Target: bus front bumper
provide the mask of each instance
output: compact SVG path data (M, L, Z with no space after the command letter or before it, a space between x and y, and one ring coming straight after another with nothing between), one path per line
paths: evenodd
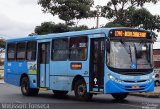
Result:
M104 93L108 94L113 93L124 93L128 92L126 93L133 92L150 92L154 91L154 81L152 81L148 83L138 83L134 84L136 83L132 84L128 83L127 85L127 83L123 84L119 84L113 81L109 80L105 85L105 89ZM138 86L138 88L133 88L134 86Z

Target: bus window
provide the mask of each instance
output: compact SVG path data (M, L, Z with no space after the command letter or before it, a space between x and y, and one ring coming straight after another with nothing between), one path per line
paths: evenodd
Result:
M82 61L87 59L87 47L88 41L87 37L73 37L75 38L71 38L70 41L70 60L75 61Z
M27 60L30 61L35 61L36 59L36 54L37 42L33 41L32 42L28 42L27 45Z
M16 44L12 43L11 43L7 45L7 50L8 48L7 53L7 59L10 60L15 60L15 55L16 51L15 53L16 49Z
M68 58L68 39L66 38L62 38L60 39L54 39L52 43L52 60L57 61L66 61Z
M19 60L25 60L26 55L25 51L26 53L26 43L24 42L19 42L21 43L17 43L17 52L16 59Z

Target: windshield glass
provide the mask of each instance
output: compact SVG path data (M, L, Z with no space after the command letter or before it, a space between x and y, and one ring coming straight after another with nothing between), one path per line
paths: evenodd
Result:
M118 41L111 41L110 44L110 52L108 52L108 65L113 68L124 69L151 69L152 67L152 57L151 53L152 45L151 43L141 42L134 42Z

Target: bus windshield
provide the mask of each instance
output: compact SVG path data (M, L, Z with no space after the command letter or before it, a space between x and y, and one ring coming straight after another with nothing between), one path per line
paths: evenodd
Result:
M122 69L151 69L152 67L152 57L151 52L152 48L152 44L148 42L137 42L115 41L111 41L110 44L110 51L107 56L108 56L107 61L108 59L108 65L113 68Z

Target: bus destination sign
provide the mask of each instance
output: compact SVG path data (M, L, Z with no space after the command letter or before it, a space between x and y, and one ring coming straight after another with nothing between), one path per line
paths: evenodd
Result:
M146 38L147 36L147 32L133 31L127 31L121 30L118 30L114 31L114 36L117 37L124 37L137 38Z

